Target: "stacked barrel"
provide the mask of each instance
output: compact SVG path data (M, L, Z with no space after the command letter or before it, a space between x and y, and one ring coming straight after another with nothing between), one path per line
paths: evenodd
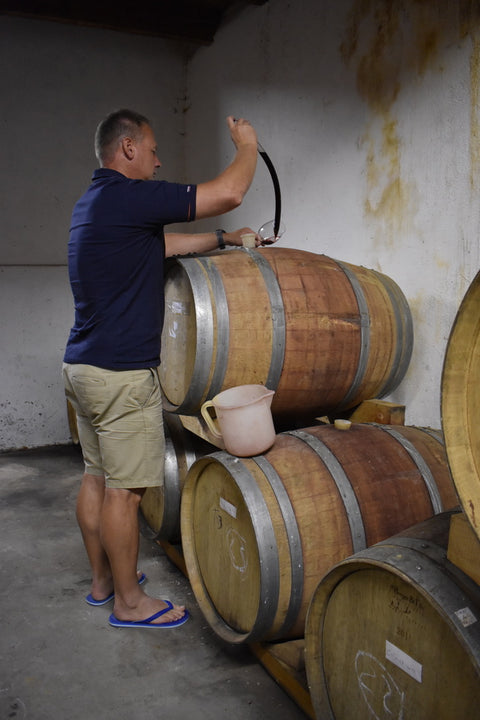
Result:
M417 428L354 424L346 433L329 425L284 432L278 435L274 446L264 455L251 458L236 458L222 452L207 456L192 466L184 489L182 509L182 536L183 550L191 584L204 615L219 635L231 642L289 639L303 637L307 610L318 581L338 561L415 523L456 502L441 443L434 435Z
M262 455L242 459L203 444L193 460L183 466L180 486L177 477L175 509L162 516L159 537L175 540L181 498L180 537L188 575L201 610L216 633L227 642L282 641L305 637L310 691L317 718L387 717L448 718L441 700L431 701L433 691L443 696L450 686L424 682L426 662L421 658L439 606L426 598L423 586L405 579L410 568L440 562L445 542L445 512L459 505L441 432L425 428L355 423L346 431L316 421L317 417L344 418L364 401L389 395L399 384L408 369L413 343L412 319L405 297L394 281L381 273L312 253L278 247L175 259L169 267L165 283L166 309L160 372L166 418L198 415L202 404L223 390L243 384L262 384L276 392L271 407L277 431L274 446ZM464 708L470 708L472 683L480 679L480 660L476 649L465 651L462 632L448 628L452 657L451 684L459 673L466 676ZM409 535L411 528L432 518L443 524L440 530L418 530ZM465 592L473 584L463 577L445 580ZM386 553L386 547L396 561L387 567L371 553ZM409 648L409 637L423 637L422 653ZM416 615L416 632L395 619ZM148 491L142 503L145 515L155 506ZM441 650L436 639L426 655L433 657ZM167 531L169 513L176 513L170 539ZM177 435L177 447L190 433L185 430ZM420 711L405 715L414 699ZM476 598L464 606L476 614ZM370 565L364 574L357 572L361 562ZM416 554L423 543L425 559L419 560ZM417 683L415 694L407 684Z
M170 269L165 284L166 307L160 374L166 410L187 415L198 413L203 402L230 387L247 384L261 384L275 391L272 412L278 425L311 421L316 415L353 408L366 399L386 396L396 388L405 375L411 356L413 341L412 319L404 295L393 281L383 274L311 253L292 249L270 248L261 250L236 250L219 255L178 259Z
M449 466L464 512L439 514L337 564L322 579L312 597L306 625L306 666L315 716L323 719L352 717L352 707L356 718L468 719L477 716L480 697L480 440L480 428L477 418L480 405L480 272L471 285L458 311L447 346L442 378L442 423Z

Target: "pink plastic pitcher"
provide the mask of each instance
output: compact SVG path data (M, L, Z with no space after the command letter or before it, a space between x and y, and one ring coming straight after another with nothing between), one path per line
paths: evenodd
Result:
M252 384L237 386L223 391L204 403L201 408L201 413L213 435L223 439L226 450L233 455L244 457L258 455L269 449L275 441L275 431L271 411L271 405L274 392L261 385ZM216 416L215 420L208 409L214 408Z

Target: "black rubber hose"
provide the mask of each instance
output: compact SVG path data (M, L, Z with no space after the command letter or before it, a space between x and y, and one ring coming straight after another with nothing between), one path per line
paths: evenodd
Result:
M258 142L258 152L263 159L270 173L274 187L275 201L274 231L275 238L277 235L280 227L281 211L281 195L279 182L277 174L273 164L270 158L262 146Z

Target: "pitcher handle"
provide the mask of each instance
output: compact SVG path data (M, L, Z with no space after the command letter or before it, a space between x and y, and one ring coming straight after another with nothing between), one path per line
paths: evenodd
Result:
M201 407L201 413L208 427L214 436L218 438L223 438L219 428L218 421L212 417L209 411L209 408L214 406L213 402L207 400Z

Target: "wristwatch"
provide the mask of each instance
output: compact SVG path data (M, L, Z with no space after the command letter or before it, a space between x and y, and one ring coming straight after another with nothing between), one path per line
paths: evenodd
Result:
M215 232L217 238L218 246L219 249L225 249L225 243L223 237L226 231L222 229L216 229Z

